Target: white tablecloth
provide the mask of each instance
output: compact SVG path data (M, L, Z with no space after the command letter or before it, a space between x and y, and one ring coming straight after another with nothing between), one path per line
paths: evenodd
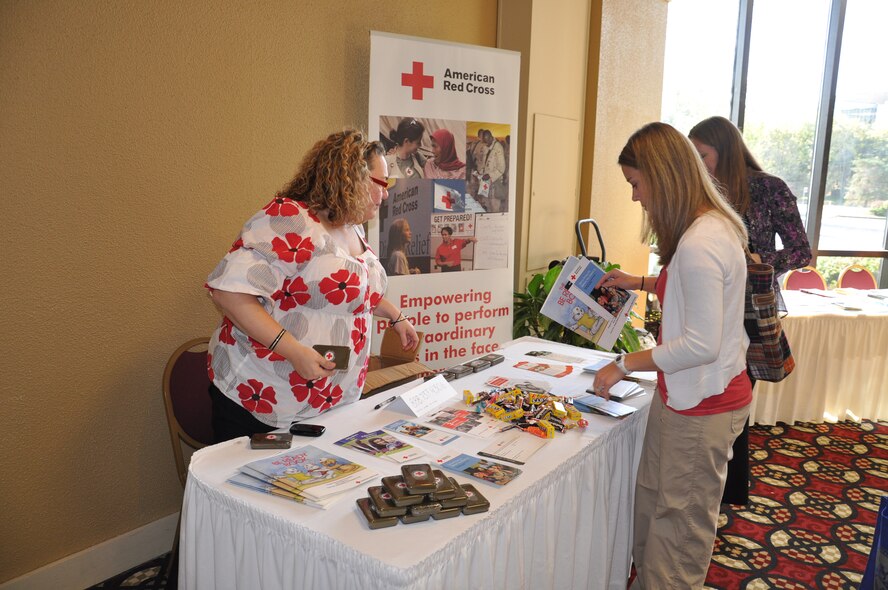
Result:
M625 590L630 562L633 490L650 398L650 392L630 402L641 410L623 420L587 415L591 426L559 434L522 466L523 474L502 488L468 477L454 476L461 483L472 483L492 502L490 512L370 531L357 509L355 499L366 495L366 489L351 491L326 511L308 507L224 483L242 464L276 452L251 450L245 437L197 451L190 466L182 513L180 545L180 584L189 589L390 589L411 588L458 589L474 588L545 589L583 588ZM398 465L335 446L333 442L358 430L371 431L406 415L385 409L372 409L387 393L330 412L321 418L328 431L319 439L299 439L294 444L310 443L377 470L382 476L400 473ZM591 358L591 351L522 338L503 351L506 362L451 383L460 394L466 388L479 391L484 380L496 374L553 382L553 393L582 393L592 382L592 376L581 374L579 362L572 376L559 379L511 368L517 360L540 361L523 355L530 350L546 350ZM490 442L465 435L447 447L418 443L431 459L447 452L475 452Z
M826 292L805 293L798 291L783 291L789 314L781 320L794 356L797 368L784 381L777 383L758 382L755 387L750 421L763 424L792 423L799 421L821 422L859 418L888 421L888 304L865 295L867 291L855 292L846 290L842 293ZM837 304L860 308L861 311L846 311ZM888 294L888 289L871 292Z

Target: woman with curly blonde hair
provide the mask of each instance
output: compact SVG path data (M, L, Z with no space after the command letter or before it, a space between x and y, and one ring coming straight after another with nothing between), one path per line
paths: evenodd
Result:
M210 340L208 365L216 442L287 427L292 423L311 418L333 407L359 399L367 369L370 331L374 314L388 320L406 350L417 344L417 332L396 306L383 297L388 283L384 268L366 243L361 225L374 217L387 195L387 166L381 144L367 140L359 130L347 129L316 143L303 159L293 180L245 224L236 242L208 278L206 286L224 317ZM336 369L337 364L314 349L314 345L337 345L351 349L345 369Z

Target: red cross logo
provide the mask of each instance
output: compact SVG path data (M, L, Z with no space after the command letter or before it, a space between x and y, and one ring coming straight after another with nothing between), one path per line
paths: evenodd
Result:
M424 63L415 61L413 63L413 71L410 73L402 73L402 86L408 86L412 87L412 100L423 100L423 90L426 88L433 88L434 77L423 74Z
M453 199L450 192L449 191L443 195L442 198L444 204L447 209L452 209L453 203Z

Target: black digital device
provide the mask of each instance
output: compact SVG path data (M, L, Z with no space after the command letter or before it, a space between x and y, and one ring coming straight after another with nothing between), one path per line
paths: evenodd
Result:
M321 425L300 423L292 423L288 431L292 434L298 436L302 436L317 437L321 435L325 432L325 427Z

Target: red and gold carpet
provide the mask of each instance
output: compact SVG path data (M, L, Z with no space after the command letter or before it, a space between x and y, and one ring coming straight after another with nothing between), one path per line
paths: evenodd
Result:
M721 516L718 535L705 587L712 590L801 590L822 589L833 590L857 588L865 568L872 542L880 496L888 494L888 424L864 421L859 424L853 423L753 426L750 430L751 489L749 505L725 507Z

